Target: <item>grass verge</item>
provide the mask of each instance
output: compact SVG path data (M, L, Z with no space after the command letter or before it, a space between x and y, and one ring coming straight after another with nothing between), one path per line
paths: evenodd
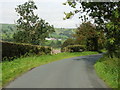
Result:
M8 61L2 62L2 85L3 87L8 84L8 83L24 73L32 69L33 68L37 67L41 65L50 63L51 62L67 58L69 58L77 56L83 56L87 55L98 54L98 52L94 52L86 51L86 52L70 53L61 53L54 55L50 55L36 56L32 56L21 58L15 59L12 61Z
M114 88L118 88L118 79L120 79L118 73L119 75L120 69L119 70L120 66L118 66L118 63L119 59L115 57L114 58L110 58L106 56L102 56L104 57L100 58L100 61L99 59L95 65L94 65L96 72L98 75L99 77L100 75L100 79L101 78L106 82L109 87Z

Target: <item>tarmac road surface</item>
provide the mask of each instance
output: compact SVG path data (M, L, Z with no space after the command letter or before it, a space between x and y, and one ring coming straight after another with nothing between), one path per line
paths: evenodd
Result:
M49 64L43 65L33 69L30 71L24 74L20 77L19 77L9 84L6 88L108 88L105 84L96 74L93 66L96 61L97 60L103 55L101 54L95 54L97 55L92 55L76 57L67 59L64 59L59 61L53 62Z

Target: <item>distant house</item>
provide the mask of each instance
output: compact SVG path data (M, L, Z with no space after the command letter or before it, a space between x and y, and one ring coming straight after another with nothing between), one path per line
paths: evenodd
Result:
M60 41L63 39L58 39Z
M61 41L62 39L50 38L45 38L45 40L57 40Z
M55 38L45 38L45 40L58 40Z

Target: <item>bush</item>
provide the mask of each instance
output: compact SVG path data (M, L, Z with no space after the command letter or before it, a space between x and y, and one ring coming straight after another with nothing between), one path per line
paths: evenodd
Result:
M51 52L51 48L49 47L45 47L37 45L33 45L21 43L22 44L17 43L7 42L1 41L2 45L2 60L5 60L5 58L10 59L14 59L15 57L19 57L23 55L30 54L38 54L36 55L50 54Z
M85 50L85 46L83 45L70 45L61 49L62 52L81 52Z
M100 77L101 78L110 86L108 87L114 88L118 88L119 84L119 77L120 69L119 62L119 58L116 58L115 56L112 58L108 57L108 55L104 55L101 59L100 57L100 61L99 59L94 66L95 66L95 69L97 73Z
M69 45L74 45L75 43L75 41L73 39L69 38L68 39L64 41L61 47L63 48L68 46Z

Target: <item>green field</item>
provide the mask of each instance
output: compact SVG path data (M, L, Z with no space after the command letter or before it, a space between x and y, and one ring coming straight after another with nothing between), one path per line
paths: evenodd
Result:
M49 34L48 38L53 38L58 39L56 40L46 40L40 44L43 46L50 46L56 48L60 48L62 44L65 40L69 38L74 34L76 29L74 28L55 28L55 32ZM15 32L16 34L18 31L16 26L14 25L16 24L1 24L0 22L0 26L2 26L1 30L2 32L1 33L3 34L0 34L2 38L3 41L9 41L14 42L13 36ZM61 40L57 40L59 39L61 39Z
M66 40L66 39L71 37L73 33L74 35L75 31L75 28L55 28L55 32L51 33L48 37L59 39L62 39L62 41ZM2 32L1 36L2 34L2 39L6 41L13 41L13 34L17 32L17 28L16 28L15 24L4 24L0 23L0 26L2 26L1 30Z
M8 61L2 62L2 77L3 75L2 80L2 86L4 86L9 83L9 82L13 80L24 73L32 69L41 65L51 63L51 62L63 59L68 58L79 56L90 55L94 54L98 54L98 52L93 52L88 51L84 52L69 53L65 52L67 53L62 53L51 55L35 56L33 56L21 58L16 59L12 61Z
M3 34L0 34L3 40L10 41L12 40L13 36L14 33L18 31L17 30L14 24L0 24L1 28L1 33Z

